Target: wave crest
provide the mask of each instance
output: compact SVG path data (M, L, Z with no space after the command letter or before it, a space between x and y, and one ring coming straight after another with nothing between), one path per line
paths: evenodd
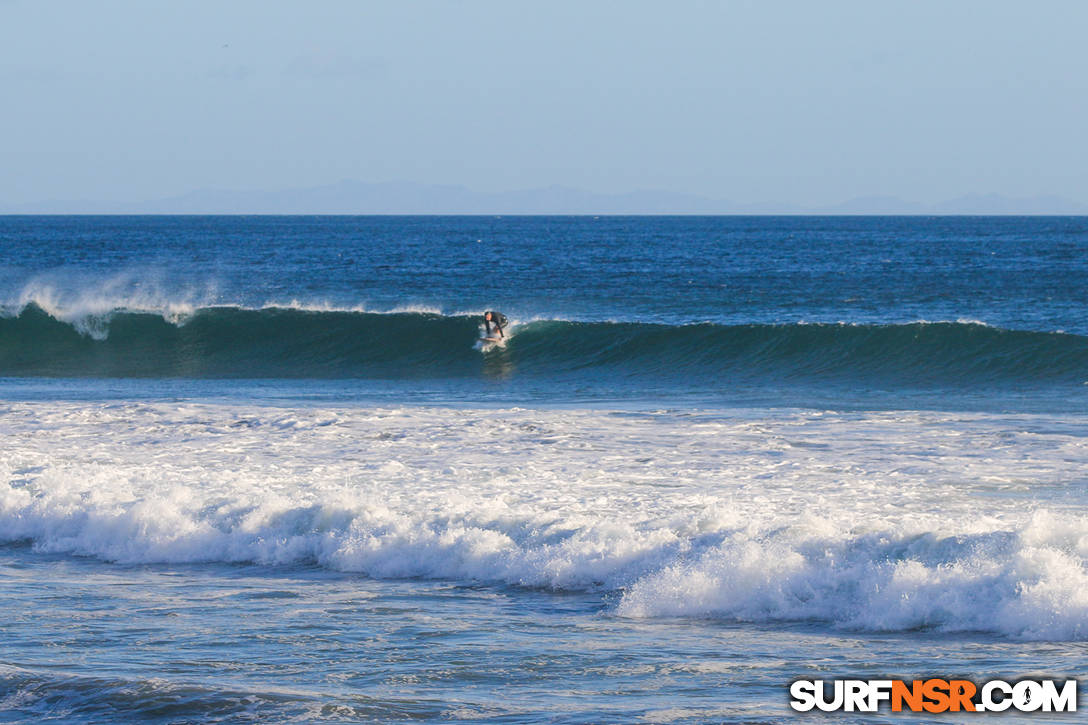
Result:
M507 370L525 376L581 378L599 373L620 377L710 387L816 381L882 386L970 386L1012 382L1080 384L1088 380L1088 338L1072 334L1006 330L972 322L925 322L879 325L816 324L676 325L629 322L588 322L537 320L514 326L502 361ZM113 309L56 310L41 298L0 319L0 376L258 378L470 378L482 375L481 354L473 348L481 324L477 316L412 311L380 313L293 305L263 308L174 306L153 312Z

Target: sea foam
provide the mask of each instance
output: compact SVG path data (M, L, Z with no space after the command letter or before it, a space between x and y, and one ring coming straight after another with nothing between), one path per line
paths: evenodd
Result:
M1088 640L1088 534L1074 470L1084 470L1088 449L1074 422L1057 417L914 413L614 413L577 410L511 410L283 408L216 405L11 403L0 409L0 425L10 445L0 464L0 538L28 542L38 551L89 556L120 563L253 562L270 566L316 565L376 577L420 577L601 593L615 614L630 617L710 617L744 621L805 621L862 631L982 631L1019 639Z

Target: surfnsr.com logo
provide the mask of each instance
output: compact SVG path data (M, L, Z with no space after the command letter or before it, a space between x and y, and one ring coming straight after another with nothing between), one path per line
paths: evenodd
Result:
M1075 712L1077 708L1077 680L1022 680L1015 682L989 680L978 685L970 680L932 678L907 682L902 680L796 680L790 686L790 707L796 711L806 712L816 709L821 711L876 712L885 705L893 712L1002 712L1010 709L1022 712Z

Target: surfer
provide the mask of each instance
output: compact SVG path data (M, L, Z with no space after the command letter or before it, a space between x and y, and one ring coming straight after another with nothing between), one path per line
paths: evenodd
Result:
M492 325L494 325L495 330L500 339L504 337L503 327L507 324L507 317L501 313L494 311L485 311L484 318L487 337L492 336Z

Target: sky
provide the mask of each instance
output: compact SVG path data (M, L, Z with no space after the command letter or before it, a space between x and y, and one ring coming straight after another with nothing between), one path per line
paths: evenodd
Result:
M355 180L455 184L490 193L559 184L608 194L655 188L747 203L773 201L817 206L859 196L888 195L929 203L969 193L1062 196L1088 203L1088 3L1079 1L729 1L522 1L246 0L0 0L0 203L63 199L146 200L202 189L275 190Z

